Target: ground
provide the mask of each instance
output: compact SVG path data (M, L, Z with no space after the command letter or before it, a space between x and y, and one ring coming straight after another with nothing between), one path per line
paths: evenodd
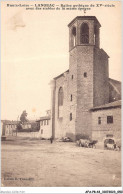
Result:
M49 140L37 140L17 137L7 139L7 141L2 141L1 152L1 158L2 162L1 165L2 181L2 186L10 187L57 187L108 187L114 187L121 186L121 151L105 150L97 147L96 149L92 148L87 148L77 147L75 143L61 142L55 142L54 141L52 145Z

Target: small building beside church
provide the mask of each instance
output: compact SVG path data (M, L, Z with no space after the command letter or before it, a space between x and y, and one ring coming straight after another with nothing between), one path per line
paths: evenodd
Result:
M78 135L85 137L102 140L107 134L111 134L121 139L121 84L119 81L109 78L109 57L107 53L100 46L100 29L101 25L95 16L77 16L68 24L69 30L69 69L65 72L59 75L52 80L51 83L52 96L51 119L52 134L54 138L60 138L66 136L76 140Z
M52 136L51 125L51 117L49 116L43 116L45 117L40 117L40 119L36 121L39 123L40 128L38 133L38 137L45 138L47 139L51 137Z
M47 139L51 138L52 134L52 129L51 114L51 110L47 110L46 112L46 116L40 117L41 118L36 121L38 123L39 127L38 137Z
M115 101L101 106L95 107L91 109L92 113L92 139L98 139L100 141L105 137L108 135L113 136L117 139L121 139L121 100L117 101Z

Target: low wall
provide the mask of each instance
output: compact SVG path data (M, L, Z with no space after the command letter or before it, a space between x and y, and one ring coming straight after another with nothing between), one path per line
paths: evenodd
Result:
M18 132L17 135L19 137L23 137L36 138L40 138L41 136L39 132Z

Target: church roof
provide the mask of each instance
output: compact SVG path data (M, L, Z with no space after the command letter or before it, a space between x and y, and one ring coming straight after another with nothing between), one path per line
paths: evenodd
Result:
M109 82L111 86L115 89L117 93L121 95L121 82L113 79L109 78Z
M64 76L64 74L69 72L69 68L68 70L54 78L55 80L63 76Z
M121 82L113 79L109 78L109 84L114 88L117 93L121 95ZM55 80L65 75L65 73L69 73L69 69L66 71L54 78Z
M108 54L101 48L100 50L103 54L107 55L108 58L110 58Z
M119 101L116 101L106 104L100 106L94 107L91 109L93 111L106 109L117 108L121 108L121 100L117 100Z
M108 79L109 83L109 103L116 101L114 102L121 100L121 82L110 78ZM66 77L66 73L68 76L69 70L68 68L68 70L54 78L55 81L58 81L56 80L62 77ZM102 107L100 108L107 108L107 106L105 107L100 106Z
M93 20L101 27L100 23L99 22L95 16L78 16L74 18L68 25L69 28L76 20Z

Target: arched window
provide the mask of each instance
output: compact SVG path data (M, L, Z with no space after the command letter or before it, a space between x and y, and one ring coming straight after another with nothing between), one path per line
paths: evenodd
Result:
M72 94L70 100L72 101Z
M94 28L94 45L98 47L99 47L99 28L100 27L96 26Z
M96 25L94 28L94 46L96 42L96 38L97 30Z
M63 118L63 89L61 86L58 92L58 116L59 118Z
M89 42L89 28L87 23L83 23L81 26L80 33L80 43L83 44L88 44Z
M63 88L61 86L58 93L58 104L59 106L63 106Z
M72 113L70 113L70 122L72 119Z
M76 28L74 26L72 29L72 37L73 41L72 39L73 43L73 46L77 45L76 44Z

